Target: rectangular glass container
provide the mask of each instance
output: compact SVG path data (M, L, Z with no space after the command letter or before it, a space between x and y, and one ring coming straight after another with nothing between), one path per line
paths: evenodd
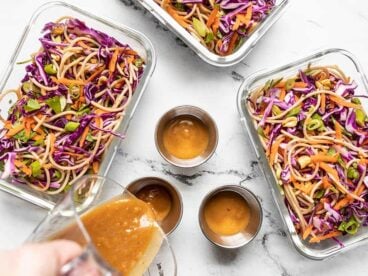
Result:
M255 29L248 38L244 40L239 48L232 54L225 56L221 56L214 53L209 50L203 45L186 30L173 18L153 0L137 0L144 8L160 21L163 25L167 27L196 53L204 61L212 65L220 67L225 67L234 65L240 62L255 46L259 40L280 17L282 13L285 9L289 2L289 0L275 0L275 5L270 13Z
M121 123L117 132L125 134L131 119L152 74L156 63L156 56L153 46L148 38L144 35L130 28L96 16L64 2L50 2L39 7L34 13L26 27L19 41L0 82L0 91L4 91L18 87L20 82L24 75L26 64L21 65L15 63L29 59L31 53L37 51L40 46L39 38L41 37L41 32L45 24L55 20L62 16L70 16L75 17L83 21L88 25L107 34L128 45L137 52L145 60L146 66L142 77L127 108L123 111L125 115ZM60 196L52 196L45 193L39 192L25 185L16 185L4 180L0 180L0 189L20 198L44 208L51 209L55 204ZM104 154L98 174L102 176L106 176L120 142L119 138L115 138ZM9 103L2 101L0 104L1 113L4 117L10 106Z
M361 227L359 231L354 235L345 235L338 238L344 244L344 248L331 239L313 244L302 239L297 233L290 216L278 183L274 174L269 164L251 116L246 107L246 102L248 95L265 84L268 79L278 79L282 77L295 76L300 69L305 69L309 64L316 65L338 65L344 73L358 84L357 95L364 95L368 96L368 81L360 65L354 56L349 51L338 49L329 49L311 55L283 66L273 69L256 73L245 79L238 92L237 104L241 122L245 130L249 137L254 149L264 176L270 188L274 201L277 206L284 223L288 231L289 236L296 249L304 256L316 260L321 260L353 248L363 243L368 241L368 227ZM365 111L368 111L368 98L360 98Z

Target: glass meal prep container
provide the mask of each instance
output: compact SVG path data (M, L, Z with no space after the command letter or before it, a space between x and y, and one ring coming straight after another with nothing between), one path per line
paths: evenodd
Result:
M0 91L5 91L12 88L18 87L20 81L24 75L26 64L16 64L20 61L27 60L32 52L37 51L40 46L39 38L42 36L41 32L45 24L55 20L62 16L71 16L86 22L86 24L111 36L122 42L127 44L133 49L145 60L146 66L141 79L127 108L123 111L125 115L117 131L119 134L125 134L131 119L152 74L156 63L156 56L153 46L148 38L144 35L130 28L96 16L90 13L63 2L50 2L37 9L31 18L20 39L0 82ZM52 196L45 193L39 192L25 185L14 184L4 180L0 180L0 189L13 195L44 208L52 209L60 196ZM106 176L120 142L119 138L114 137L112 142L105 152L97 175ZM7 117L7 112L10 107L9 99L6 95L0 104L2 117Z
M268 161L251 116L246 106L246 102L249 95L258 88L264 85L269 79L277 79L284 77L295 76L300 69L305 69L309 64L314 65L337 65L349 77L357 83L358 87L356 90L357 95L363 95L368 96L368 81L360 65L354 56L349 51L338 49L329 49L311 55L283 66L270 70L258 72L248 77L241 86L238 93L237 104L241 122L251 141L265 178L270 188L274 201L277 206L284 223L288 231L289 237L297 250L299 252L306 257L316 260L321 260L353 248L363 243L368 241L368 227L360 227L359 231L354 235L344 235L337 238L342 242L344 246L340 246L337 242L331 239L326 240L319 243L310 243L302 239L300 235L297 233L289 213L280 187ZM368 111L368 98L360 98L365 111Z
M252 32L247 39L245 39L234 53L226 56L221 56L210 51L177 22L172 16L163 9L153 0L138 0L139 3L165 26L166 26L177 36L184 42L204 61L212 65L220 67L232 66L240 62L255 46L258 41L280 17L289 3L289 0L275 0L275 5L271 11L266 17Z

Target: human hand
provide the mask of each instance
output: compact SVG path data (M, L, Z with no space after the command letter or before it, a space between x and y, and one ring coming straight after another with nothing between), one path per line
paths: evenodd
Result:
M60 275L60 271L63 265L65 264L82 253L82 248L75 242L64 240L56 240L56 241L34 244L27 244L15 250L0 251L0 275L17 276L21 276L25 275L32 276L55 276Z

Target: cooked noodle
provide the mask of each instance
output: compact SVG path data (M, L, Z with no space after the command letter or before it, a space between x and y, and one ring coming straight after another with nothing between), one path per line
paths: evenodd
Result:
M41 42L42 48L32 55L32 62L26 68L27 73L18 89L2 93L2 97L8 93L16 93L18 100L11 109L7 120L1 118L4 124L0 140L0 165L4 166L2 178L7 178L10 174L14 183L25 184L37 190L52 194L57 194L64 191L86 173L98 173L104 152L111 142L113 136L122 136L116 132L124 117L123 112L130 102L144 69L144 63L140 56L127 45L122 44L115 39L88 27L76 18L64 17L53 23L46 24Z

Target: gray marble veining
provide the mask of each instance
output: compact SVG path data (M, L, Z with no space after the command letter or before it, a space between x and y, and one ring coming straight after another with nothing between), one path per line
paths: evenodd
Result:
M158 61L153 77L130 125L126 138L120 147L109 173L110 177L126 185L138 178L146 176L158 176L166 179L178 187L184 199L184 213L182 223L169 239L177 255L179 276L192 276L219 275L223 276L266 275L300 276L321 275L366 275L368 270L367 260L368 256L367 245L323 262L311 261L299 255L290 242L268 187L260 171L252 148L241 127L236 108L236 94L242 80L258 70L286 63L317 49L329 47L343 47L354 53L368 72L368 2L356 0L293 1L284 15L261 40L248 57L239 64L229 68L215 68L206 64L167 29L156 20L134 0L94 0L86 1L70 0L69 2L95 13L132 27L144 33L152 40L158 55ZM264 211L263 227L255 240L246 247L235 251L220 250L208 242L200 231L197 216L200 203L205 194L216 187L225 184L241 184L253 191L261 201ZM185 170L176 168L166 163L156 151L153 136L155 125L161 115L170 108L183 104L194 104L206 110L214 117L219 129L220 139L216 153L208 162L197 168ZM8 248L22 243L46 212L1 192L0 197L0 246ZM8 42L2 44L2 54L0 58L0 68L4 69L31 11L47 0L3 1L0 13L0 30Z

